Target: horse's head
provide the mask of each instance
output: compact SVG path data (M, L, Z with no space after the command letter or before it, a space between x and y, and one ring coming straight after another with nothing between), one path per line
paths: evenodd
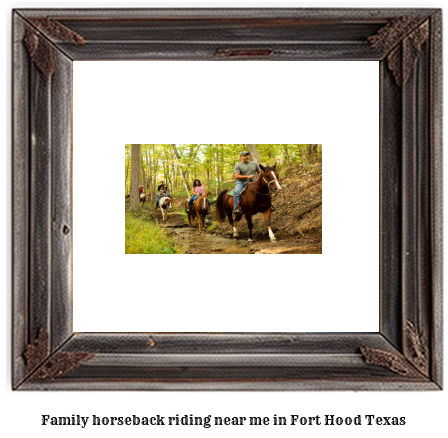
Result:
M262 174L261 176L268 186L271 191L276 192L280 191L283 188L280 186L279 179L279 175L277 170L276 169L276 163L275 165L271 167L267 166L265 167L260 164L260 169L262 170Z
M207 192L206 192L201 195L199 200L200 202L200 209L203 211L208 210L208 197Z
M168 197L165 199L165 203L167 207L168 208L173 208L172 205L172 199Z

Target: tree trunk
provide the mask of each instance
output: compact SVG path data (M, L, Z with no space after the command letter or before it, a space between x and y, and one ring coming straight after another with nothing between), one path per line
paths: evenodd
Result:
M130 192L130 209L138 209L139 205L139 172L140 150L140 144L131 144L131 169Z
M140 156L141 162L140 160L141 166L142 176L143 182L142 186L143 188L143 192L146 193L146 174L144 162L143 157L143 152L141 152Z
M152 148L153 166L153 190L154 196L153 200L154 204L155 202L157 191L158 184L157 179L158 164L158 160L156 160L155 147L154 143Z
M224 175L224 171L225 165L223 149L223 145L221 143L220 150L220 160L219 158L220 166L220 181L222 182L225 180Z
M206 173L207 177L206 175L207 181L207 187L209 187L210 181L210 159L207 159L206 161L207 165L206 163L207 168Z
M312 145L313 147L313 155L312 159L313 163L316 162L317 162L318 158L318 144L314 144Z
M153 178L153 169L151 155L147 153L148 173L148 193L150 194L150 198L149 198L152 203L153 200L153 182L152 184Z
M147 173L147 186L145 189L145 193L151 193L151 188L152 174L152 170L150 156L147 149L147 151L145 153L146 157Z
M258 163L259 164L261 164L261 161L255 144L248 144L249 150L251 154L252 161L254 161Z
M129 170L130 165L130 161L131 161L129 157L127 159L126 173L125 176L125 195L127 191L127 185Z
M219 176L219 155L218 146L219 145L215 144L215 170L216 190L216 196L218 196L220 191Z
M191 190L189 186L188 182L185 176L185 173L180 164L180 157L175 144L172 144L173 151L178 161L178 166L181 174L182 180L186 189L188 193L189 194Z
M288 147L285 143L284 148L284 161L287 163L288 167L290 165L290 161Z
M163 164L164 180L164 181L168 188L169 184L169 176L167 172L167 164L164 160Z
M308 162L311 163L317 161L317 154L318 148L317 150L318 145L316 144L308 144L307 147L307 154Z
M174 161L173 159L172 163L172 167L171 171L172 175L172 188L171 186L172 192L173 197L176 187L176 175Z

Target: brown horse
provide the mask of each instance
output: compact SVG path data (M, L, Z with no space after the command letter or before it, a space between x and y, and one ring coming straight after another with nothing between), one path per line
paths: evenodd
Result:
M208 200L207 193L199 195L199 198L195 200L192 207L187 213L190 226L193 228L195 220L194 219L196 216L198 223L200 233L204 227L205 229L205 217L208 213ZM188 201L185 201L185 208L187 211L188 205Z
M246 217L249 230L249 243L253 243L252 236L253 225L252 220L252 216L263 211L265 221L271 242L275 243L276 239L271 229L270 217L271 213L271 191L278 192L281 188L278 178L278 173L276 170L276 164L272 167L264 167L260 164L260 168L262 172L255 183L250 183L240 199L240 207L242 212ZM226 215L233 228L233 234L235 238L239 236L237 227L242 215L235 215L234 220L232 214L234 207L233 196L227 195L228 189L220 193L217 200L216 220L222 222L226 219Z

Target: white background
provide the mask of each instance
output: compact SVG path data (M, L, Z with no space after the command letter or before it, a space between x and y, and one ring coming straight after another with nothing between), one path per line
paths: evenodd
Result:
M74 256L74 331L275 332L377 332L379 328L379 125L379 62L196 62L192 61L124 62L74 62L74 210L73 214ZM124 255L123 173L123 149L125 143L201 143L323 143L323 254L256 257L241 255ZM102 187L108 193L103 203L93 194ZM199 265L201 270L199 286L190 280Z
M271 437L274 431L279 436L325 437L329 435L337 437L355 437L438 436L446 436L448 429L446 423L446 409L448 398L445 391L419 393L385 392L283 393L223 393L207 392L187 393L107 392L79 393L73 392L39 393L11 392L10 387L10 343L11 335L10 262L11 246L10 235L11 225L10 221L11 177L10 164L11 158L10 147L6 147L4 157L6 182L5 189L7 212L5 219L6 228L5 251L6 263L1 266L6 279L4 318L5 347L2 351L3 413L1 427L4 436L15 436L32 435L36 437L83 436L95 437L102 433L110 437L121 436L125 433L133 437L162 436L172 437L180 435L187 436L227 436L231 433L236 436L245 436L249 433ZM389 416L406 416L407 425L403 427L363 426L359 427L316 427L275 429L268 427L256 430L244 428L220 429L184 428L180 429L160 428L156 429L126 428L88 429L49 427L40 426L40 415L68 416L75 414L90 416L157 415L189 414L200 415L226 415L263 416L299 414L309 416L331 414L346 416L371 414ZM143 5L138 3L116 4L95 2L87 4L77 3L6 2L5 14L6 50L5 88L6 116L2 122L8 145L10 145L10 8L15 7L53 7L57 5L70 7L117 6L127 7ZM405 7L415 6L426 7L442 7L442 3L437 1L428 3L391 2L383 3L343 3L339 2L266 4L245 2L242 6L271 6L300 7L332 6ZM237 6L221 3L222 6ZM180 6L179 2L169 6Z

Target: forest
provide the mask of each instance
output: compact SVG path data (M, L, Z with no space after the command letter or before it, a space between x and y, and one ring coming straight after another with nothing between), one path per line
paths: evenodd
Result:
M126 225L126 253L297 253L321 253L322 189L322 144L125 144L125 203ZM214 212L218 196L223 190L233 188L235 184L233 172L235 166L240 160L240 154L243 150L250 153L250 160L265 166L275 166L282 189L272 201L275 210L272 214L272 230L281 234L274 250L268 247L266 226L263 228L263 214L254 215L255 245L243 244L246 234L244 218L240 224L241 237L237 247L231 238L232 228L230 224L217 221ZM211 207L205 222L206 226L200 239L192 231L188 223L185 203L192 195L193 181L198 180L205 186ZM160 181L163 181L173 201L172 209L167 209L169 219L163 220L159 210L155 207ZM316 217L309 237L299 224L309 218L310 213ZM291 246L291 237L303 241ZM140 193L145 193L145 202L141 202ZM231 240L231 248L225 248L220 244L226 242L228 247ZM202 240L195 245L190 243L194 240ZM293 210L299 215L294 219ZM287 225L284 219L292 219Z

